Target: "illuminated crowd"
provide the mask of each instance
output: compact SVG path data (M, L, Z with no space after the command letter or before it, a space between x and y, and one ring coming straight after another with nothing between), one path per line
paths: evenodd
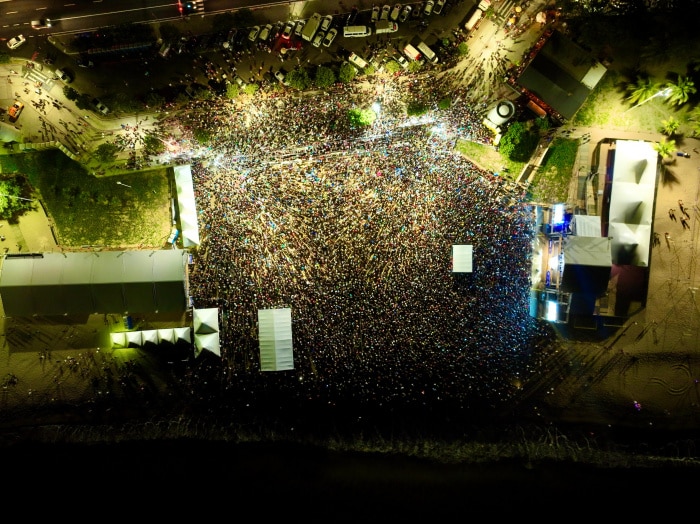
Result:
M411 97L421 97L430 111L419 118L407 119L398 96L399 87L378 82L363 91L341 88L327 96L309 98L279 97L263 99L251 109L236 112L225 106L207 108L213 144L191 162L201 240L189 280L195 308L220 307L220 337L223 365L200 369L190 380L197 383L209 380L208 373L220 373L225 395L236 406L273 403L365 410L421 410L431 413L506 405L526 379L539 368L551 344L550 329L529 316L531 242L534 235L533 213L520 186L478 168L454 150L455 139L462 137L488 144L491 135L483 127L476 112L460 102L438 110L441 92L411 79L400 88ZM292 309L294 371L260 372L257 326L257 309L287 307ZM370 129L353 129L346 124L348 108L379 101L380 117ZM472 273L452 273L452 245L471 244L474 252ZM195 121L182 120L182 129L194 128Z

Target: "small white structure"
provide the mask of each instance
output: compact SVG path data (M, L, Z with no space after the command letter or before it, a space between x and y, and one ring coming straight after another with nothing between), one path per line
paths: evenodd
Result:
M261 371L281 371L294 369L293 354L291 308L280 308L278 309L266 309L258 310L258 322Z
M218 308L208 308L204 309L194 309L193 314L193 324L195 353L195 357L199 356L204 350L209 351L220 357L221 355L219 335L219 331Z
M158 345L158 330L145 330L140 332L142 337L141 344L142 346L146 346L149 343L154 345Z
M111 340L112 348L124 348L128 347L128 344L125 332L113 332L110 334Z
M473 245L453 245L452 247L453 273L472 273L473 251Z

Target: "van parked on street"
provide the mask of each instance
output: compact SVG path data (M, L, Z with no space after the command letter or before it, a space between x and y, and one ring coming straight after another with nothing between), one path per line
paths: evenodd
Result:
M343 37L367 37L371 35L372 31L370 27L366 26L345 26L343 29Z

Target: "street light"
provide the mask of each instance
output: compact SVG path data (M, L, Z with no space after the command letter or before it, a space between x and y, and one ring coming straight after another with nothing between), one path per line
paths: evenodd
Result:
M116 181L116 184L124 186L130 188L132 188L132 186L125 184L119 181Z
M642 105L652 99L657 97L662 96L666 98L672 93L672 89L669 87L667 87L657 92L641 102L625 111L626 112L636 107L638 107Z

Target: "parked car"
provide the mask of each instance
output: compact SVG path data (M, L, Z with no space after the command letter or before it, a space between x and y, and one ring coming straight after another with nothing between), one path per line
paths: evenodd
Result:
M423 9L423 16L427 16L431 15L432 12L434 7L434 1L432 0L427 0Z
M273 28L272 24L267 23L262 29L259 34L259 39L264 42L268 40L270 37L271 32Z
M30 24L32 28L37 30L50 28L52 27L52 23L51 19L47 18L43 19L40 19L32 20Z
M282 38L285 40L289 40L291 37L294 31L294 25L292 22L288 22L285 26L282 32Z
M393 8L389 16L389 18L393 21L397 21L402 9L402 4L400 3L396 3Z
M409 5L405 5L401 11L400 15L399 13L398 21L402 23L406 21L410 16L412 9L413 8Z
M318 47L320 47L322 42L326 35L324 31L319 30L315 36L312 42L313 46Z
M434 13L437 14L441 14L442 11L445 4L445 0L436 0L436 3L434 7Z
M390 12L391 12L391 7L389 4L385 4L382 8L381 13L379 19L382 20L388 20Z
M397 53L393 55L393 59L397 62L398 62L401 67L405 70L407 70L409 66L409 64L407 58L400 54Z
M321 27L320 25L320 30L325 32L329 30L331 26L333 21L333 17L330 15L326 15L322 20Z
M248 38L251 42L254 42L257 38L261 30L261 27L256 25L251 29L249 33Z
M17 36L10 39L7 43L7 45L9 49L14 50L18 48L23 45L26 41L26 38L21 34Z
M246 86L246 82L238 75L236 75L234 79L236 83L241 89L245 87Z
M379 19L380 13L380 7L376 5L374 5L372 9L371 22L374 23Z
M326 35L322 43L323 46L328 47L331 45L337 35L338 32L336 28L332 28Z
M346 26L354 25L356 19L359 12L359 9L355 6L353 6L353 7L350 13L349 13L345 23Z
M104 115L107 115L110 111L108 107L97 98L93 98L92 103L97 111Z
M56 78L64 82L65 83L70 83L74 80L73 79L72 75L65 69L56 69L55 74Z
M304 20L300 20L296 22L296 23L294 31L295 36L300 37L302 33L303 29L305 25L305 21Z
M274 73L275 78L281 83L284 85L288 85L288 84L285 79L286 79L286 74L281 70L279 70Z
M24 108L24 104L20 101L15 100L12 106L8 107L8 114L10 122L14 122L18 119Z

